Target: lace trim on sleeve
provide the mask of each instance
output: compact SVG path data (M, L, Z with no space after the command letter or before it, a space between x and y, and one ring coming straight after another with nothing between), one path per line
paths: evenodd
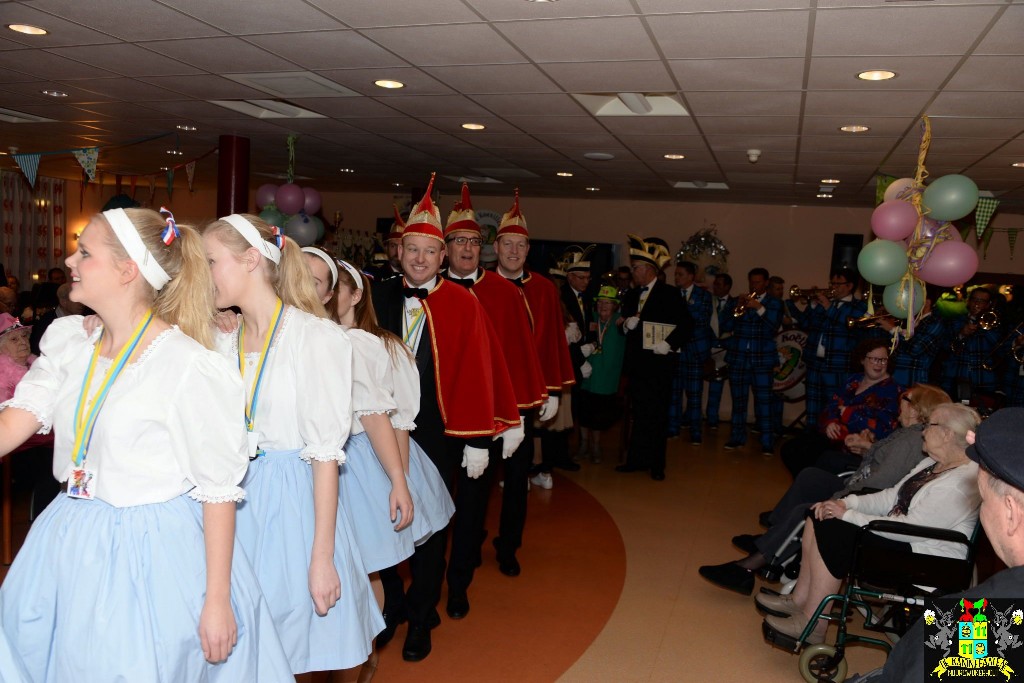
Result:
M356 418L368 415L378 415L376 414L389 415L389 416L395 411L391 410L357 410L353 412Z
M410 432L415 430L416 426L415 422L407 422L397 421L393 419L392 422L392 426L395 430L408 431Z
M327 462L336 461L340 464L346 463L346 455L343 449L318 448L308 446L300 452L299 457L305 462L310 463L314 460L320 462Z
M188 492L189 497L201 503L218 503L241 502L246 496L244 489L235 486L230 492L219 495L207 494L201 492L197 486Z
M0 404L0 411L7 408L17 408L23 410L32 414L41 425L39 429L36 433L42 435L50 433L52 426L52 419L47 419L37 407L23 400L11 399Z

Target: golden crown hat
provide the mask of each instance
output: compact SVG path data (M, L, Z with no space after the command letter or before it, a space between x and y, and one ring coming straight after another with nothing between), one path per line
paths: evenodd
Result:
M389 240L395 239L400 240L406 226L397 206L393 204L394 220L387 238Z
M480 225L477 221L475 212L472 206L468 184L464 182L462 186L460 200L455 203L451 212L448 217L446 226L444 230L445 239L452 233L458 231L474 232L478 237L481 233Z
M578 272L589 272L591 268L590 257L596 246L592 244L585 248L575 245L570 246L564 253L560 262L562 269L565 273Z
M521 212L519 204L519 188L515 189L513 206L503 216L496 234L497 237L508 234L517 234L529 237L525 216Z
M659 238L647 238L646 240L631 234L627 234L629 249L629 256L631 260L637 260L649 263L657 269L662 270L671 263L672 259L667 243Z
M439 210L431 198L436 173L432 173L429 184L422 198L412 209L403 232L403 236L418 235L432 238L444 242L443 232Z

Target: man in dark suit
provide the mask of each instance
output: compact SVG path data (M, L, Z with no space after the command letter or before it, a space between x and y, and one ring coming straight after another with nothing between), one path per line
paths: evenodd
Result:
M691 444L699 446L702 442L702 421L701 416L703 400L704 366L710 358L713 333L711 326L713 311L712 295L694 281L697 270L695 263L681 260L675 267L674 280L680 294L694 323L693 337L686 342L681 350L673 383L669 417L668 432L670 436L677 434L683 429L689 428Z
M655 482L664 480L668 411L672 378L677 351L693 336L693 321L677 288L658 282L658 274L672 261L668 249L661 243L629 235L631 266L636 287L625 295L622 306L623 331L626 335L624 368L627 378L633 421L626 463L615 468L620 472L648 471Z
M708 380L708 394L706 410L708 428L713 431L718 429L720 407L728 368L723 364L726 352L725 345L730 334L721 326L725 316L731 316L735 307L735 300L730 294L733 281L728 273L720 273L715 276L712 286L712 303L713 309L710 324L713 333L712 356L716 361L716 371L714 376Z
M591 266L589 255L594 246L585 249L575 246L566 251L560 263L567 279L559 288L560 301L569 321L566 333L574 377L576 382L571 388L571 407L574 425L578 425L578 389L591 372L587 359L593 352L595 348L591 327L594 323L592 298L588 291L591 279ZM571 430L542 432L542 444L545 440L552 445L545 444L541 448L556 453L568 453L568 439ZM573 471L580 467L566 459L555 465Z
M762 453L769 455L774 452L774 437L772 431L772 411L771 406L774 369L778 362L778 352L774 337L783 317L784 303L768 294L769 274L765 268L754 268L748 274L749 294L737 299L737 308L720 318L720 329L732 333L726 343L732 404L731 435L724 447L728 451L742 447L747 439L747 406L749 390L753 387L755 416L760 430Z

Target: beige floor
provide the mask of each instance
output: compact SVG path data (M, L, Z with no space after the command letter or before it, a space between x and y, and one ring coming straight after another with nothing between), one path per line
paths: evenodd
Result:
M609 512L621 531L627 554L627 573L621 599L603 631L578 661L560 678L563 682L626 681L800 681L796 656L766 645L761 634L761 619L749 598L712 586L697 575L699 565L721 563L742 557L729 541L737 533L758 533L757 513L770 508L791 480L778 457L762 457L753 438L747 449L725 453L720 447L727 440L728 430L724 428L705 433L703 446L691 446L688 436L669 441L666 481L658 484L642 473L615 474L611 443L604 448L605 462L597 465L585 463L581 472L564 474L588 490ZM884 653L874 648L855 646L848 649L849 672L867 671L884 663Z

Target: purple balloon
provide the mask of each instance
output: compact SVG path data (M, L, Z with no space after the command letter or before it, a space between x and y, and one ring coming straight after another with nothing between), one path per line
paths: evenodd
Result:
M277 191L277 186L271 183L268 183L260 186L257 190L255 198L257 208L262 209L269 205L274 203L275 196Z
M918 276L927 283L943 287L951 287L965 283L977 272L979 262L977 253L973 247L962 242L951 240L936 245L927 258L918 270Z
M320 194L315 188L302 188L304 196L304 211L307 215L311 216L315 214L320 210L322 203L322 199Z
M913 204L905 201L893 199L884 202L875 209L871 217L872 230L877 237L894 241L901 241L913 234L918 218L917 211Z
M275 203L278 209L285 214L295 214L302 210L305 201L305 197L301 188L292 182L279 187L276 192L275 199Z

